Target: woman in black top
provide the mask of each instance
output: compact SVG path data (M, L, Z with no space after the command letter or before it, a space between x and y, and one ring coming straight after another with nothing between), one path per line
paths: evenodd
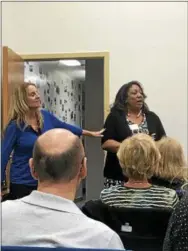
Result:
M188 251L188 194L185 194L176 207L170 219L163 245L163 251Z
M131 81L121 87L116 96L115 101L111 110L110 114L108 115L104 125L105 130L104 135L102 139L102 148L107 151L107 153L104 170L105 183L105 187L119 184L126 179L123 175L116 154L119 148L121 142L125 139L137 133L144 133L148 134L152 136L155 141L159 140L165 135L165 131L161 122L159 118L155 113L150 111L146 103L145 102L146 96L143 89L141 85L138 81Z

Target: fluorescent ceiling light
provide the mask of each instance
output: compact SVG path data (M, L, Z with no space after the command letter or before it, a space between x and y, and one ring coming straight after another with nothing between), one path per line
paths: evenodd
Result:
M79 66L82 64L77 60L60 60L59 63L62 64L66 65L67 66Z

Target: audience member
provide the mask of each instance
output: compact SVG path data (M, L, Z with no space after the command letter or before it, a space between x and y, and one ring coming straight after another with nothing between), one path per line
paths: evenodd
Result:
M33 177L38 180L38 190L33 192L29 195L20 199L7 201L2 203L2 245L33 246L55 247L59 246L73 248L83 248L124 249L123 245L118 235L104 224L91 219L84 215L74 203L76 191L82 179L86 177L87 168L86 167L86 159L83 146L79 138L69 131L62 129L52 129L39 136L35 144L33 152L33 158L29 162Z
M169 137L163 137L160 141L156 142L156 143L161 155L161 158L157 169L155 169L154 176L151 180L152 184L163 186L170 188L171 188L177 191L178 195L182 194L183 190L186 186L188 177L188 170L187 165L184 154L183 149L180 143L174 139L173 139Z
M178 198L175 191L168 188L150 184L148 180L153 174L155 170L158 166L160 158L160 154L155 142L151 137L145 134L140 133L129 138L123 141L119 149L117 154L119 161L121 167L125 176L128 177L128 181L122 185L118 185L105 189L101 193L101 198L102 202L110 206L121 207L144 208L167 208L169 209L174 208L178 201Z
M180 201L176 207L171 217L169 224L164 242L163 251L187 251L188 249L188 195L185 195Z

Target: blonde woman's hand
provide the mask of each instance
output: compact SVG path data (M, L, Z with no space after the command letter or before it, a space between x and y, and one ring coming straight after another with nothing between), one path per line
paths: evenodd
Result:
M101 137L99 138L103 137L103 133L106 129L103 128L102 130L98 131L91 131L83 130L83 135L86 136L97 137Z

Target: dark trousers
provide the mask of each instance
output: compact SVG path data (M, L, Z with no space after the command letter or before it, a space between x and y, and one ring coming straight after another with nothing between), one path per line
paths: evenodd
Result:
M15 184L11 183L10 186L10 190L9 194L5 195L2 200L2 201L11 200L19 199L28 195L32 192L32 191L37 189L37 186L31 186L20 184Z

